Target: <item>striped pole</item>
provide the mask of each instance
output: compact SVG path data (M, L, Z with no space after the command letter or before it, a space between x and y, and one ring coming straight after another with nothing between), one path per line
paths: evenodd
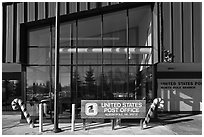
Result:
M164 104L163 106L164 102L161 98L156 98L155 100L154 98L152 105L151 103L150 109L149 109L147 114L143 123L143 128L146 128L148 123L149 123L150 119L150 118L152 115L156 107L161 108L163 108Z
M30 128L34 128L34 124L31 118L30 117L30 116L25 107L24 102L20 99L14 99L11 104L13 110L17 110L19 108L18 105L20 106L21 110L23 113L25 117L27 122L30 126Z

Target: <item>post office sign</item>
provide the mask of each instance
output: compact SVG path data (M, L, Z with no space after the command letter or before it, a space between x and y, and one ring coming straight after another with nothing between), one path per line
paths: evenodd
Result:
M81 117L82 119L91 118L144 118L146 114L146 101L144 100L81 100Z

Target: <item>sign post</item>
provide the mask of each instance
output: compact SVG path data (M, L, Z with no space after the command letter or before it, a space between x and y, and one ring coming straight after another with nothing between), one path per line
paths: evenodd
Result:
M115 119L113 119L111 120L112 126L112 130L114 130L115 124Z

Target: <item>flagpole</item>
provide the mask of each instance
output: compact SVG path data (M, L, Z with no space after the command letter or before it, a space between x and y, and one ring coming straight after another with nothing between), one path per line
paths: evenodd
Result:
M60 27L60 23L59 19L60 15L60 6L59 2L56 2L56 12L55 29L55 79L54 96L54 127L53 131L56 133L61 131L61 130L58 126L58 105L59 99L58 101L59 87L59 41Z

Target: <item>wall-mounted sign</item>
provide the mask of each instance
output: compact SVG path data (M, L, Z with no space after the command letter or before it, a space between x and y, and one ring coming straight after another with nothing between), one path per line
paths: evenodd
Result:
M158 79L158 89L157 96L163 98L165 103L164 106L164 111L201 111L202 97L202 79Z
M82 119L91 118L144 118L146 114L146 101L144 100L82 100L81 103L81 117Z

